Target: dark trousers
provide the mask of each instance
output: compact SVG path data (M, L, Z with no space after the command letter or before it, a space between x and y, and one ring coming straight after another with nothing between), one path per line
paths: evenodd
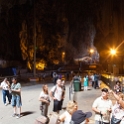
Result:
M94 81L92 81L92 87L94 87Z
M4 105L6 102L6 95L10 104L11 102L11 96L8 90L2 90L3 99Z
M62 109L62 101L54 100L53 109L54 112L56 112Z
M94 88L96 89L97 86L98 88L98 80L95 80L94 83Z

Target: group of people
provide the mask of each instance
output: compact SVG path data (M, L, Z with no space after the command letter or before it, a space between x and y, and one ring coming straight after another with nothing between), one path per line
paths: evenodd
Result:
M124 99L124 94L121 92L116 93L115 91L109 90L107 88L103 88L102 91L102 95L95 100L92 106L92 109L95 113L95 124L124 124L124 104L123 97ZM111 99L110 101L109 96L110 93L113 94L114 98L115 96L116 102L113 106Z
M95 124L120 124L124 124L124 117L123 119L124 113L124 102L123 100L124 96L122 92L121 91L120 83L121 82L117 81L115 86L114 87L114 91L104 88L102 90L102 95L99 97L93 102L92 109L95 113ZM42 86L43 89L40 95L39 99L41 102L41 114L47 117L48 111L48 107L50 103L50 99L54 100L53 101L53 112L55 112L59 114L59 112L62 108L63 102L65 95L65 85L62 80L58 78L56 81L56 85L54 85L51 89L49 93L48 91L48 87L46 84ZM88 124L89 120L89 117L93 116L91 112L85 112L85 114L82 110L78 110L78 106L77 102L73 101L69 101L67 104L66 109L66 111L60 115L58 120L59 122L63 122L63 124ZM116 100L117 100L115 104L113 105L112 101L109 98L109 96L110 92L114 96ZM115 119L117 121L118 119L118 123L116 121L115 123Z
M21 115L21 108L22 104L21 97L21 85L18 81L17 83L17 79L14 77L13 79L12 77L12 81L11 85L10 83L7 79L6 77L2 83L1 83L0 87L2 90L2 96L4 105L7 106L9 104L11 104L13 108L13 112L12 116L18 118L22 117L21 116L20 113ZM8 98L8 102L7 103L6 97Z
M48 111L48 107L50 103L50 99L54 100L53 101L53 112L56 112L58 115L59 113L62 108L63 102L65 95L65 84L64 84L65 82L58 78L56 81L56 85L51 88L50 92L48 92L48 88L47 84L46 84L42 86L42 90L39 97L39 101L41 101L40 110L41 108L41 114L46 117L47 117ZM84 113L82 110L78 110L78 106L76 102L74 101L70 101L67 103L66 110L66 111L60 115L58 119L58 123L64 122L62 123L65 124L87 124L89 120L87 119L93 115L91 114L93 113L89 112Z
M95 113L95 124L124 124L124 100L123 102L124 96L122 92L121 93L122 89L119 81L117 81L115 86L114 87L114 91L104 88L102 89L102 93L100 97L96 98L97 99L93 102L92 109ZM41 115L42 115L48 118L48 109L52 99L53 103L53 112L54 112L58 114L62 108L64 99L65 97L66 89L65 85L65 81L59 78L56 80L56 84L52 87L50 91L49 92L47 84L42 85L42 90L38 99L41 103L40 105ZM12 83L10 83L6 77L2 83L1 82L0 88L2 88L3 102L6 105L11 104L13 108L13 112L12 116L18 118L22 117L21 116L21 108L22 104L21 97L21 85L17 80L16 78L12 78ZM89 120L89 116L90 118L92 116L92 112L83 112L82 110L78 110L78 106L77 102L73 101L69 101L67 104L66 109L66 111L60 115L59 114L58 122L58 123L69 124L88 124ZM115 97L116 101L117 102L113 105L112 101L110 100L109 96L110 92ZM6 97L8 98L8 102L7 103Z

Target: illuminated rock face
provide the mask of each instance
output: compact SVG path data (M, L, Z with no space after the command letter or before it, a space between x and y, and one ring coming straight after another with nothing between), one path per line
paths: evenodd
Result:
M77 1L73 0L70 4L70 0L66 0L65 2L61 1L41 0L35 0L36 39L36 56L37 58L36 63L39 63L35 66L41 69L49 64L54 64L67 63L71 60L77 58L81 58L87 56L89 56L89 52L90 48L94 48L96 50L92 56L93 59L99 61L99 55L98 50L101 56L106 54L102 51L107 49L107 44L110 45L114 42L117 44L123 39L124 35L123 26L124 28L124 10L123 12L124 1L120 0L120 4L116 4L116 0L99 1L101 0L90 0L86 2L82 0ZM0 45L0 57L4 59L16 59L21 60L20 57L25 61L31 70L33 66L34 48L34 5L33 0L19 0L17 3L16 0L9 0L9 4L6 0L1 0L0 5L0 38L2 43L4 43Z

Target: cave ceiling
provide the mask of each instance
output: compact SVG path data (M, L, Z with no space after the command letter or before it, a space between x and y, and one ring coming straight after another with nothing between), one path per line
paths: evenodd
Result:
M66 61L66 62L75 58L81 57L89 55L89 49L94 48L101 58L104 58L107 50L111 47L115 47L123 41L124 35L124 0L109 0L104 1L96 0L35 0L0 0L0 37L1 41L0 52L0 59L7 59L22 60L30 62L34 61L33 60L34 46L34 36L36 36L36 51L37 59L41 61L45 61L49 63L52 62L56 63L60 61Z

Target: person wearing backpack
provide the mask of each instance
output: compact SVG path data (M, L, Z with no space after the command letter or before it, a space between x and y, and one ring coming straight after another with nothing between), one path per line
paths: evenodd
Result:
M61 84L62 83L61 79L57 79L56 84L57 85L53 86L50 92L50 96L52 99L54 103L53 104L53 111L58 113L59 115L59 112L62 108L62 101L61 103L63 96L63 92L64 92L62 87Z

